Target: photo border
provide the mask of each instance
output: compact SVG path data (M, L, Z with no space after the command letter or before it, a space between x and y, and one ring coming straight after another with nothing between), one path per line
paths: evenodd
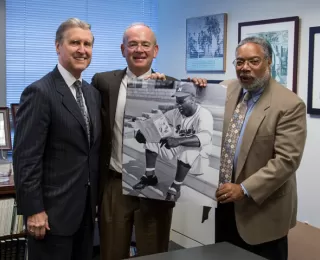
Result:
M210 84L219 84L223 81L225 80L207 80L207 83ZM192 82L188 79L181 79L182 82Z

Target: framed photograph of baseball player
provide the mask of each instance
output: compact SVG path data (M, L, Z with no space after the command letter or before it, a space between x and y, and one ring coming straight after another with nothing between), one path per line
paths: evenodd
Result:
M191 82L174 81L136 80L128 83L124 125L123 154L123 193L132 196L146 197L153 199L173 201L184 203L193 203L199 205L216 207L215 194L218 183L219 173L222 131L226 91L225 87L218 84L208 84L206 88L198 88Z
M12 149L11 136L10 128L9 113L9 108L5 107L0 107L0 150L10 150Z

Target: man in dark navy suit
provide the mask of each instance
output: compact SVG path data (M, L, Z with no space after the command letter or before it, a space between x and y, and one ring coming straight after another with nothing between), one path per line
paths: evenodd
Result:
M89 24L76 18L71 18L61 24L56 33L56 50L58 57L58 65L44 77L28 86L22 93L18 112L13 154L14 177L17 196L18 213L24 215L28 232L28 253L29 259L59 259L63 260L76 259L92 259L93 234L97 200L97 184L99 168L99 152L101 140L100 101L100 96L98 91L82 79L81 73L88 67L91 61L93 43L94 39Z

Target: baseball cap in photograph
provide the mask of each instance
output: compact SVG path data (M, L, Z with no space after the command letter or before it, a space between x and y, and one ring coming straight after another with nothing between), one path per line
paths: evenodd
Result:
M195 98L196 94L196 88L192 82L188 83L185 82L181 84L176 88L176 90L175 94L172 95L172 97L186 97L190 95L194 96Z

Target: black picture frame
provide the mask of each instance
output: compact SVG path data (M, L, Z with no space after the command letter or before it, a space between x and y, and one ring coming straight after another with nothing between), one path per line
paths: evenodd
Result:
M320 115L320 91L320 87L316 87L319 89L315 89L315 86L320 83L320 79L316 82L315 83L315 78L316 72L315 74L316 67L315 69L315 64L318 60L315 59L315 54L319 55L320 51L320 26L316 26L318 27L310 27L309 30L309 47L308 70L308 85L307 108L307 113L311 115ZM319 105L315 104L319 102ZM319 100L318 102L315 101ZM317 45L316 43L317 40Z
M293 17L288 17L271 19L245 22L238 23L238 43L245 37L250 36L254 34L265 35L261 37L266 38L267 33L277 33L282 30L282 27L288 29L288 45L286 58L287 58L286 66L284 66L286 72L286 83L288 83L286 87L295 93L297 93L297 81L298 57L299 35L299 28L300 20L298 16L291 16ZM281 64L280 69L282 72L283 67ZM247 33L242 32L247 30ZM277 47L281 48L281 45ZM273 64L275 61L273 59ZM293 65L289 67L290 64Z

